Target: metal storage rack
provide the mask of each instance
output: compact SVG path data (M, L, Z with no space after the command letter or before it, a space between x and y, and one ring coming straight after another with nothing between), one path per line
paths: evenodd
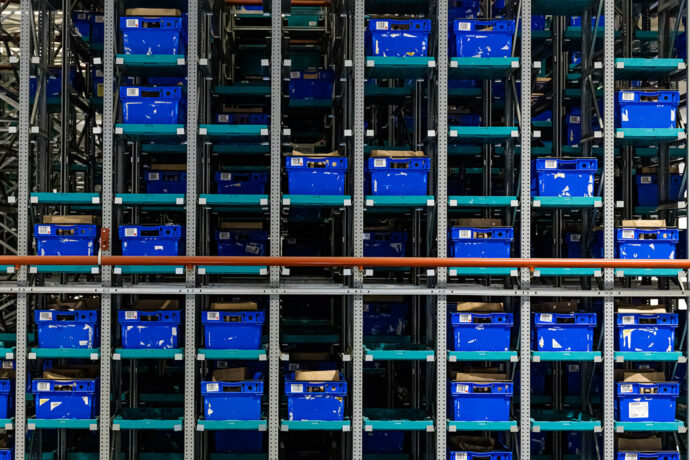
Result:
M94 294L101 296L101 331L113 331L112 316L122 295L177 293L184 296L185 325L184 348L167 357L184 362L184 415L171 426L184 432L184 459L199 458L204 452L198 419L199 349L197 317L208 295L269 295L268 328L268 412L265 422L240 428L267 430L267 458L279 459L281 432L303 428L281 419L280 382L281 341L280 312L281 296L342 296L347 314L342 339L351 398L348 423L335 427L343 431L343 458L362 459L362 434L371 421L364 417L364 364L363 303L365 294L419 296L422 308L434 323L436 340L431 366L435 382L432 421L434 443L419 458L447 458L447 434L461 430L518 432L520 458L530 458L531 433L540 430L566 430L566 421L534 421L530 391L531 365L536 357L530 349L532 300L547 297L604 298L602 355L604 388L602 420L585 420L582 429L603 433L603 459L614 459L614 434L636 428L614 422L614 365L627 357L614 352L614 298L646 297L689 300L686 290L690 269L681 276L675 268L678 283L663 281L664 272L634 272L641 276L656 275L661 281L656 289L629 276L617 282L619 269L603 267L601 284L593 283L589 272L576 272L580 285L567 285L561 282L570 273L563 269L540 270L556 280L552 285L533 285L539 267L519 266L516 285L507 280L501 285L457 282L450 272L457 269L439 266L401 286L384 282L366 282L363 267L349 267L349 276L303 284L292 282L280 266L269 266L256 283L206 281L196 267L179 264L184 276L170 283L123 282L116 274L127 274L126 267L98 266L100 280L74 283L63 274L47 279L52 269L32 271L29 265L19 265L15 275L0 283L0 293L16 297L16 347L1 350L16 357L16 413L12 425L17 459L29 452L26 431L43 428L59 428L64 449L65 429L98 429L100 458L114 458L120 429L126 429L122 421L112 422L117 406L111 403L115 359L120 357L110 334L103 334L97 356L100 367L100 411L98 420L89 423L42 425L27 417L25 392L27 369L31 353L28 343L30 296L59 293ZM28 87L30 74L44 75L51 61L54 9L61 9L68 19L72 3L22 0L18 55L9 57L18 74L17 123L7 128L7 134L15 135L18 155L16 193L10 203L16 207L16 254L30 255L30 223L33 205L100 205L102 226L100 257L112 256L113 234L122 218L120 205L184 206L186 256L207 254L201 239L210 231L203 207L214 199L203 182L209 177L198 158L210 158L203 125L208 120L215 45L211 44L212 18L224 7L215 3L188 0L188 51L183 63L176 61L171 66L187 69L187 123L171 132L183 143L187 169L187 191L184 197L156 197L125 193L116 171L123 172L123 135L137 136L116 125L117 97L114 85L104 84L100 125L91 107L84 129L87 154L94 158L97 144L102 152L101 194L95 193L95 164L87 191L78 193L69 185L71 136L76 134L75 122L59 131L60 191L52 194L45 169L32 170L31 164L52 165L47 101L39 96L35 114ZM533 82L535 44L545 37L532 35L531 24L533 10L559 16L583 13L582 24L587 24L596 10L607 18L620 17L627 28L623 36L623 58L616 55L617 33L615 21L605 21L602 52L593 57L592 33L586 26L580 31L582 55L580 90L584 126L589 126L594 88L587 75L595 75L603 84L604 111L602 133L584 137L580 152L586 156L598 149L603 160L601 210L594 202L583 205L603 214L605 259L613 259L616 208L614 171L619 146L623 163L623 216L637 215L632 202L632 172L636 146L624 142L636 134L658 149L661 201L669 198L663 181L667 178L673 148L666 141L686 139L689 130L671 133L671 138L643 133L624 133L614 128L615 81L647 72L666 75L671 71L657 62L651 70L633 59L633 40L644 34L633 34L633 0L624 0L619 7L613 0L569 2L566 8L537 0L520 4L520 82ZM447 299L453 295L472 298L499 297L510 299L519 315L519 355L496 357L518 362L520 376L519 417L516 422L489 426L447 421L447 363L464 359L447 350ZM331 135L343 144L351 160L351 204L335 203L347 209L347 256L362 257L365 207L369 206L364 193L365 123L365 82L369 66L363 46L368 0L331 1L342 42L342 62L334 63L342 81L342 111ZM448 195L448 168L450 129L448 125L449 73L455 68L449 57L449 1L423 2L435 19L435 65L427 68L429 112L434 123L420 140L434 155L433 207L423 202L433 234L427 236L435 245L429 255L446 256L449 208L477 206ZM281 189L282 147L290 122L283 124L285 108L281 84L288 70L284 18L290 2L274 0L263 2L270 11L270 55L268 70L271 127L268 131L271 193L254 204L268 209L271 257L281 256L282 213L287 203ZM532 258L534 201L530 197L531 160L535 154L531 104L519 105L519 138L504 142L505 170L515 167L521 180L515 197L489 197L488 205L505 210L505 216L516 216L512 205L518 201L520 246L515 255L522 259ZM118 66L134 64L117 60L116 20L121 6L116 0L104 0L105 44L103 50L83 51L71 36L70 20L62 21L61 56L83 59L86 70L101 64L105 82L118 82ZM567 64L553 75L553 132L560 132L565 75ZM552 54L563 56L563 37L570 37L563 21L554 21L551 40ZM688 14L690 3L674 1L658 4L659 17ZM680 424L647 426L649 430L677 432L687 450L689 415ZM66 96L60 102L61 120L71 119L76 101ZM683 209L658 208L658 214L673 224ZM677 362L690 356L690 339L684 352L657 359ZM674 153L690 164L690 153L685 143L678 143ZM554 226L562 225L564 203L554 203ZM519 101L532 100L532 85L522 84ZM664 28L658 34L659 50L670 51ZM690 82L690 71L686 64L674 78ZM558 133L552 155L564 155ZM490 165L493 145L480 151ZM490 169L484 177L484 194L489 195ZM71 94L68 78L63 78L63 95ZM520 155L514 160L512 150L519 139ZM582 212L583 228L593 215ZM502 281L509 278L504 271L498 273ZM690 201L685 201L684 212L690 211ZM218 206L247 204L219 202ZM591 146L598 139L602 148Z

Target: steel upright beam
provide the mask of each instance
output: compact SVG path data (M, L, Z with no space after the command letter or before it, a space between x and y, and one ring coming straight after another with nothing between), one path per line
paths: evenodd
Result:
M686 133L686 165L690 165L690 123L687 122L687 115L686 117L685 129ZM690 18L690 2L685 1L685 11L679 11L679 15L685 15L686 18ZM685 61L686 67L686 89L690 84L690 66L688 66L687 55ZM686 365L686 394L690 394L690 374ZM685 421L686 425L690 424L690 404L686 408ZM686 216L690 216L690 199L686 199ZM685 445L690 447L690 429L686 434ZM686 356L690 356L690 340L686 340ZM690 34L686 32L686 50L690 43ZM686 233L690 228L689 223L690 219L686 218ZM690 239L686 239L687 249L690 249ZM685 299L686 305L690 305L690 297ZM690 181L686 181L686 186L690 191ZM689 280L690 278L690 270L686 272ZM686 102L687 100L687 89L686 91ZM690 197L690 193L686 196ZM690 255L690 252L685 253Z

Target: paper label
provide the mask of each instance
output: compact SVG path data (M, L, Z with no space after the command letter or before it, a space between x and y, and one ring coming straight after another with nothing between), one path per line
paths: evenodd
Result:
M304 164L304 159L300 157L293 157L295 158L291 158L291 166L303 166Z
M134 320L138 319L138 312L136 311L126 311L125 314L125 318L128 320Z
M376 30L388 30L389 28L389 23L385 21L377 21L376 24Z
M540 321L545 322L553 322L553 315L551 314L540 314Z
M459 322L466 323L471 323L472 321L472 315L470 314L460 314L459 317Z
M230 233L228 232L219 232L218 237L221 240L225 240L230 239Z
M79 13L78 12L77 17L79 20L83 20L88 18L88 15L84 13Z
M133 18L131 19L127 19L126 22L126 27L129 28L135 28L139 27L139 19Z
M13 361L3 361L2 366L3 369L12 369L14 368L14 364Z
M581 235L579 234L571 234L570 237L570 241L573 242L580 242L581 240Z
M229 181L233 178L232 177L231 173L221 173L220 178L224 181Z
M555 169L558 167L558 163L557 160L545 160L545 168L550 169Z
M633 385L630 384L620 385L620 392L623 393L632 393L633 391Z
M128 237L136 237L138 233L138 229L136 227L133 227L129 228L125 228L125 236Z
M472 231L467 229L463 229L465 230L459 230L458 233L458 238L463 239L467 239L472 238Z
M261 246L256 244L248 244L245 249L247 253L251 254L256 255L260 254L261 250Z
M292 393L300 393L304 392L304 388L303 384L291 384L290 388Z
M371 238L371 234L367 232L363 234L363 240L370 240Z
M622 95L622 100L627 101L634 101L635 99L635 93L633 92L623 92Z
M642 418L649 418L649 413L648 402L645 401L641 402L633 401L629 403L629 417L637 419Z
M315 21L309 21L308 23L310 27L315 27L317 24L317 22Z
M301 75L299 71L293 71L291 72L290 73L290 78L293 79L299 79Z
M48 321L52 320L52 312L41 312L39 316L39 320L44 321Z
M50 382L38 382L37 385L37 390L40 391L50 391Z
M95 15L94 18L95 22L98 23L103 23L104 21L104 16L102 15Z
M219 320L220 317L219 312L215 311L211 311L213 312L207 312L207 320L213 321L218 320Z
M51 232L51 227L49 226L39 226L38 229L38 234L44 235L52 233Z
M652 182L652 177L650 176L641 176L640 179L640 183L643 184L651 184Z
M219 390L219 384L217 383L208 383L206 386L206 391L209 392L218 392Z
M622 320L622 324L626 325L630 325L635 324L635 317L633 316L623 316L621 320Z
M575 372L579 372L580 368L578 364L570 364L568 367L569 372L573 373Z
M572 124L580 124L580 116L572 115L569 118L569 122Z
M227 114L219 114L218 117L218 122L221 123L228 123L229 121L229 115Z
M634 453L625 453L625 455L624 460L636 460L638 459L638 455Z
M374 160L374 167L379 168L386 167L386 159L384 158L377 158L375 159Z
M467 394L469 393L469 385L463 384L460 384L456 385L456 393L460 393Z
M629 239L634 239L635 237L635 231L633 230L624 230L620 233L622 233L622 238Z
M157 181L161 178L160 177L159 173L149 173L148 179L151 181Z
M458 30L461 31L470 31L471 29L471 23L467 22L459 22L458 25Z
M133 87L128 87L126 90L126 95L129 97L138 97L139 95L139 88Z
M454 460L468 460L468 454L465 452L455 452Z

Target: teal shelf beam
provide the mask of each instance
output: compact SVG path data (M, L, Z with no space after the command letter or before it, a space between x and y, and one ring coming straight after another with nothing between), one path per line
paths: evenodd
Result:
M448 88L448 98L473 98L481 96L481 88Z
M35 204L100 204L100 195L93 193L42 193L34 192L30 194L30 203Z
M4 359L9 360L13 360L15 355L15 347L7 347L5 348L0 348L0 357L4 357Z
M393 57L366 56L366 78L421 78L427 75L430 70L436 66L435 58L431 57L417 56Z
M449 77L456 79L490 80L503 78L520 68L520 61L518 57L453 57L450 61L450 66Z
M384 87L368 85L365 85L365 97L376 100L397 100L412 97L413 91L413 87L409 86L401 87Z
M181 206L185 204L185 194L155 194L141 193L139 194L116 194L114 200L114 204L119 205L127 205L138 206L142 205L163 206Z
M434 196L429 195L427 196L389 196L367 195L365 198L365 205L368 207L431 207L435 205Z
M266 143L255 143L249 144L239 142L241 143L229 144L214 144L211 151L215 154L246 155L266 155L270 153L270 146Z
M618 277L677 277L683 273L683 270L675 269L616 269L614 274Z
M139 274L144 275L148 274L153 275L184 275L185 270L184 266L149 265L145 266L115 266L112 271L116 275L124 275Z
M683 59L665 58L615 58L615 78L618 80L630 80L634 79L651 80L662 78L676 72L684 70L686 67Z
M197 360L250 360L267 361L267 351L265 347L263 349L255 350L231 350L209 349L199 349L197 353Z
M449 276L518 276L518 272L517 268L503 267L454 267L449 269Z
M4 429L9 431L14 429L14 418L7 418L3 419L0 419L0 427L4 428Z
M534 277L601 277L602 275L601 269L593 268L535 268L533 274Z
M141 75L163 74L170 75L181 75L186 72L186 60L185 55L153 55L131 54L116 54L116 65L123 67L134 73Z
M582 30L580 26L567 26L564 36L565 39L575 42L580 42L582 37ZM604 35L604 29L603 25L598 27L596 35L597 39L603 39ZM619 30L614 32L615 38L619 38L621 34ZM582 12L578 13L578 15Z
M422 344L400 343L383 343L379 344L369 344L364 346L365 361L385 360L396 361L427 361L432 362L434 359L434 351Z
M185 134L185 126L182 124L116 124L115 131L115 135L121 135L133 141L166 140L176 139L181 142Z
M351 195L292 195L288 194L282 196L282 202L283 206L306 206L329 207L346 207L351 206Z
M620 363L628 361L629 362L637 362L641 361L650 362L658 361L673 362L678 362L680 363L687 362L687 358L679 351L665 352L629 352L615 351L614 355L616 362Z
M334 344L339 342L340 338L337 333L304 333L286 332L282 334L281 343L286 344Z
M100 270L99 266L77 266L55 265L38 265L38 266L29 266L29 273L36 274L36 273L53 274L99 274Z
M533 120L532 123L533 127L538 128L545 129L552 128L553 124L552 120L536 120L538 121Z
M15 267L12 265L0 265L0 273L12 274L15 273Z
M199 204L205 206L213 208L218 207L227 206L231 207L236 206L259 206L264 207L268 206L268 195L256 194L238 195L240 194L199 194Z
M578 0L566 2L554 2L550 0L535 0L533 3L533 14L540 14L538 15L548 14L562 16L580 15L584 10L593 6L596 2L596 0Z
M602 356L601 352L595 351L587 352L565 351L532 351L531 354L533 362L545 362L568 361L583 361L602 362Z
M341 431L346 432L350 431L351 425L349 420L337 421L298 420L288 420L282 419L280 425L280 431Z
M184 352L183 348L167 349L130 349L116 348L113 357L114 360L133 359L173 359L179 361L183 360Z
M333 99L304 99L302 100L290 99L289 104L289 108L296 109L330 109L333 105Z
M267 431L267 420L212 420L198 419L197 424L197 431L209 431L232 430L255 431Z
M536 411L531 421L531 428L533 432L554 431L590 431L599 432L603 429L600 421L593 418L586 414L564 410L543 410L541 411Z
M27 430L32 431L39 429L86 429L92 431L96 431L98 428L98 419L41 419L31 418L27 420Z
M685 131L679 128L617 128L615 134L616 142L620 144L643 144L647 145L665 143L679 141L685 139Z
M452 142L471 139L484 143L491 143L511 138L517 138L519 133L518 128L516 127L498 126L492 126L488 127L484 126L451 126L449 129L449 135Z
M469 361L503 361L518 362L519 358L518 357L517 351L490 351L492 352L484 351L448 351L448 361L452 362Z
M562 209L585 208L594 208L601 207L603 203L601 197L558 197L541 196L537 197L532 197L532 206L536 208L558 208Z
M218 86L213 86L213 94L217 96L231 96L238 97L245 96L250 97L263 96L267 97L270 96L270 85L252 84L236 84L238 85Z
M144 153L153 153L176 154L186 154L186 144L174 143L169 144L161 143L146 143L141 145L141 151Z
M198 266L198 275L246 275L265 276L268 272L266 266Z
M374 408L363 410L364 431L368 432L381 430L402 431L419 431L434 432L434 422L423 410L417 409L383 409Z
M100 349L98 348L85 349L59 348L32 348L28 356L29 359L60 358L74 358L83 359L98 360L100 356Z
M268 125L241 125L219 124L202 124L199 128L199 135L207 137L210 139L232 139L245 141L258 140L269 135Z
M517 432L518 428L517 421L448 421L448 432L469 431L504 431Z
M574 99L581 99L582 94L582 90L579 88L566 88L563 93L565 98ZM599 98L603 97L603 90L601 89L597 89L596 92L597 98Z
M641 157L652 157L656 158L658 154L658 149L653 147L638 147L634 149L634 155ZM669 153L672 158L680 158L685 157L685 150L681 147L669 146Z
M157 430L182 431L183 417L183 410L176 408L122 408L112 421L112 431L129 430Z
M480 208L493 207L517 207L519 204L517 196L449 196L448 200L448 205L451 207L476 207Z
M625 422L615 421L615 429L616 433L645 431L656 432L673 432L684 433L688 430L683 421L677 420L674 422Z

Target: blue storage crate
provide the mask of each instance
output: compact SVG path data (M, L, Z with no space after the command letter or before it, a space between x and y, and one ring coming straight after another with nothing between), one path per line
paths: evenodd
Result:
M449 89L474 88L481 88L481 81L479 80L454 79L449 79Z
M534 350L541 351L592 351L594 331L597 319L595 313L572 313L568 314L558 313L535 313L533 317L534 326L532 332L534 344Z
M532 26L532 30L534 30L541 31L546 30L546 16L544 15L533 15L531 21Z
M98 235L98 230L96 225L91 225L77 224L73 225L43 224L36 224L34 227L34 237L36 241L37 254L51 256L57 255L68 256L93 256L95 253L94 249L96 246Z
M71 13L71 18L74 32L80 37L85 40L89 40L91 33L91 13L87 11L75 11Z
M616 320L618 339L618 351L651 352L670 352L674 350L675 338L675 331L678 327L678 315L670 313L616 313Z
M407 232L383 231L368 231L363 233L364 241L363 253L364 257L404 257L406 253L406 245L408 238Z
M515 20L473 20L455 20L453 24L454 39L453 56L458 57L512 57L513 37L515 29Z
M533 196L580 197L592 197L594 193L594 176L597 170L597 158L570 159L558 158L540 158L532 161L532 181L531 188Z
M676 247L678 243L679 234L677 229L651 229L629 228L619 228L616 232L616 247L619 259L674 259Z
M98 379L74 379L58 380L38 378L33 380L32 389L35 399L35 411L37 419L92 419L96 417L98 394Z
M82 349L97 348L100 344L98 310L76 310L72 311L50 310L36 310L33 315L37 328L38 344L39 348L77 348Z
M13 447L11 448L0 448L0 460L14 460L14 449Z
M581 235L580 233L566 233L565 236L568 258L580 258L584 257L582 246ZM590 249L593 258L603 258L603 230L595 230L592 234L592 239Z
M263 384L263 374L257 373L251 379L230 382L220 381L201 381L201 393L203 400L203 415L206 420L261 420L261 399L264 391Z
M449 322L452 329L451 346L454 351L508 351L510 347L510 334L513 323L513 313L486 313L464 312L449 312Z
M290 72L289 92L289 96L291 100L333 100L334 70L326 69L328 70L300 71L294 71Z
M396 20L390 19L370 19L366 33L366 51L368 56L400 57L415 56L428 56L429 36L431 30L431 21L424 19Z
M400 336L405 334L407 322L406 319L408 308L407 304L403 303L385 302L370 302L366 301L363 308L364 335L373 336Z
M288 188L290 194L301 195L340 195L344 194L345 184L345 178L348 164L347 158L341 157L303 157L291 156L286 158L286 167L288 178Z
M676 52L676 57L684 60L687 59L687 40L685 32L680 32L677 36L674 43L675 48Z
M428 188L428 175L430 168L430 159L426 157L422 158L387 158L369 158L366 164L365 174L367 194L382 196L413 196L426 195Z
M532 120L533 122L538 121L552 121L552 110L545 110L537 114L532 116Z
M91 29L90 44L104 44L104 15L101 13L91 14Z
M249 430L225 430L214 433L215 441L215 451L219 453L239 453L243 454L250 453L260 453L263 451L264 437L264 432Z
M488 258L509 258L513 239L513 228L507 227L485 228L453 227L450 231L450 256L457 258L473 258L477 257Z
M231 171L229 172L216 172L214 176L217 187L217 194L265 194L268 181L268 173L260 171Z
M530 438L531 454L536 455L540 455L546 452L546 432L532 432Z
M165 87L120 86L120 97L122 105L122 119L124 124L179 124L184 122L186 109L182 93L182 88L178 86Z
M129 55L173 55L186 54L186 28L182 17L147 17L128 16L120 18L120 29L124 54Z
M161 87L170 87L179 86L185 88L187 84L187 78L182 76L149 76L145 78L148 86Z
M182 237L182 227L178 225L148 226L130 225L121 225L119 228L119 236L121 240L123 256L171 256L180 255L182 247L181 241Z
M261 346L262 328L265 321L264 311L206 311L202 316L202 325L204 329L204 340L206 349L234 349L255 350Z
M568 395L580 396L582 391L582 371L580 363L569 363L565 366L566 386L566 391Z
M182 194L186 193L186 183L187 173L184 171L178 171L152 170L144 173L144 177L146 188L146 193L155 194Z
M483 452L461 451L449 451L449 460L512 460L514 455L510 452L503 451L499 452L498 451L492 452Z
M268 125L268 115L263 113L215 113L215 123L220 124L245 125Z
M481 126L481 116L473 114L449 114L448 119L448 124L456 126Z
M219 256L261 256L265 255L268 236L268 232L261 230L228 230L226 231L215 231L215 237L217 244L217 251Z
M405 433L404 431L396 430L383 430L379 431L368 431L363 433L363 452L366 454L379 454L398 453L403 452L404 447Z
M62 69L60 68L51 67L47 69L45 96L48 98L58 98L62 93ZM69 73L69 82L71 87L78 92L83 91L84 89L84 79L74 68L70 68ZM36 75L31 75L29 81L30 96L32 100L35 97L37 90L38 79Z
M658 174L636 174L637 196L637 202L638 206L649 207L655 207L659 205L658 194ZM669 200L673 201L677 201L679 197L682 198L681 192L682 174L672 174L669 174Z
M285 376L285 393L287 400L288 420L297 420L339 421L344 419L344 405L347 392L347 383L341 373L339 381L296 381L294 372Z
M7 419L13 417L14 413L15 385L15 381L12 379L0 379L0 419Z
M568 432L566 435L567 446L566 449L567 454L574 455L581 455L582 437L582 432Z
M617 451L616 454L616 460L629 460L633 459L638 460L680 460L681 458L680 454L676 451L639 452L629 451Z
M145 311L131 310L120 310L118 314L122 338L122 347L126 349L171 349L178 348L181 331L182 316L181 311L175 310Z
M624 90L618 92L616 108L616 120L618 128L676 128L677 117L676 112L680 100L679 91L675 90Z
M679 393L680 387L677 382L646 383L616 382L615 416L617 421L629 422L674 422L676 418L676 403Z
M513 384L509 382L461 382L453 381L449 383L452 402L449 406L450 416L453 421L508 421L510 417L510 406L513 393Z
M569 25L575 27L581 27L581 16L571 16L569 19ZM602 14L599 19L599 28L604 27L605 23L605 18ZM591 16L591 26L594 27L596 23L596 15Z

